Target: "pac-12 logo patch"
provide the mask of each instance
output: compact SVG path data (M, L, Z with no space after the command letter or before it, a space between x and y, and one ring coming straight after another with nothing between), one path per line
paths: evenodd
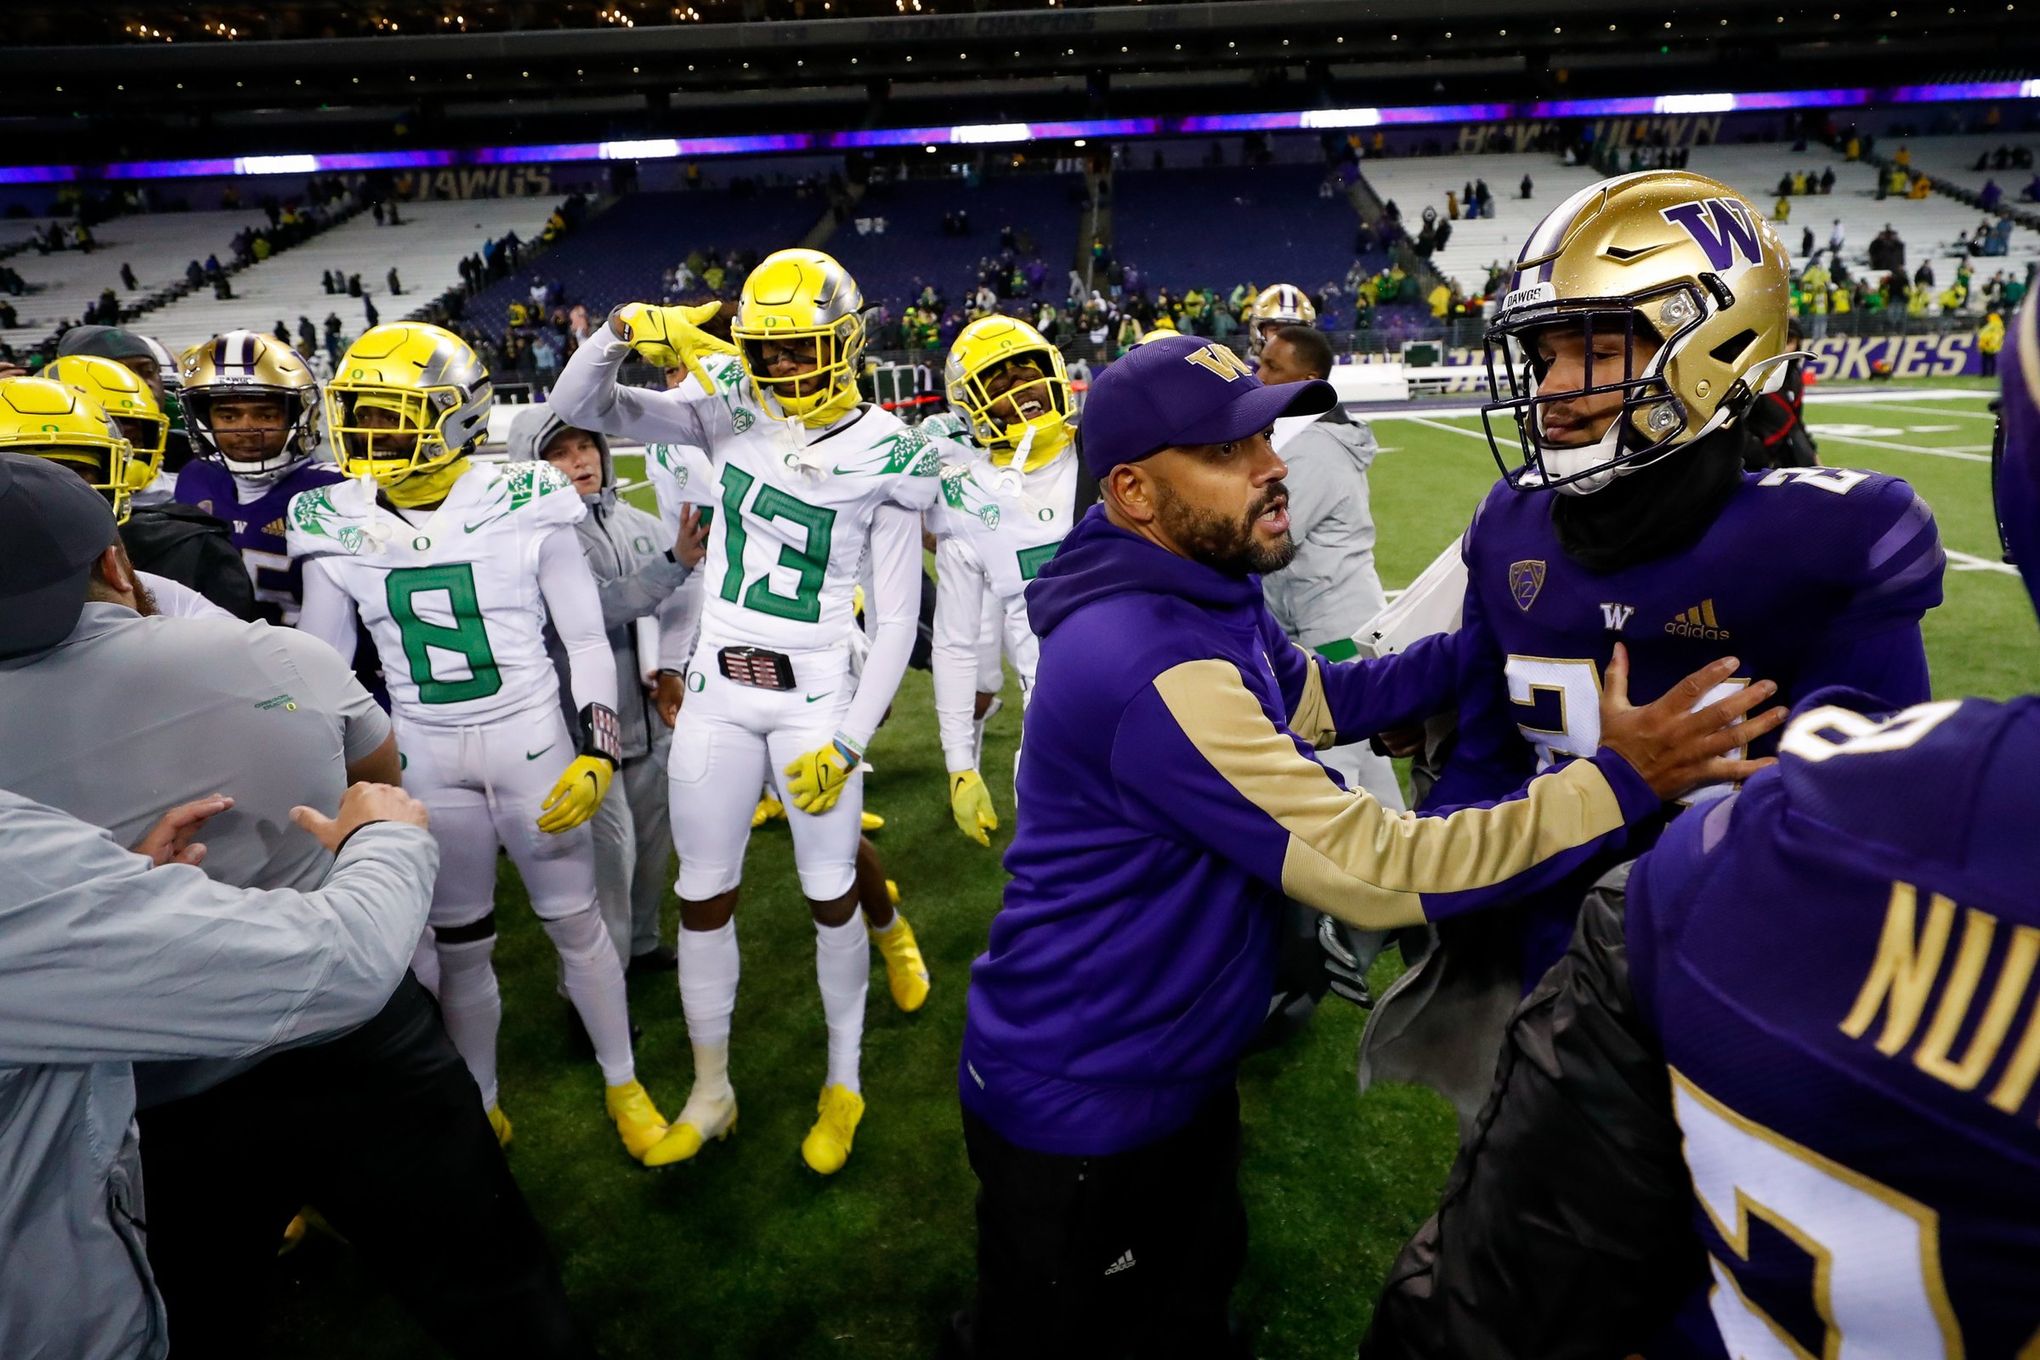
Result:
M1662 216L1668 221L1683 228L1705 252L1714 270L1724 271L1736 266L1739 261L1754 266L1762 261L1762 244L1760 230L1748 207L1739 201L1721 198L1711 198L1663 209Z
M1521 609L1528 612L1540 592L1546 576L1546 563L1542 560L1524 560L1512 563L1509 569L1509 584L1512 597Z

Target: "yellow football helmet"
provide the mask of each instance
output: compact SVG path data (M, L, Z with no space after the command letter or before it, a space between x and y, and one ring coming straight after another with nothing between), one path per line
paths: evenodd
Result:
M237 329L201 342L184 352L177 366L183 408L196 455L217 459L238 477L269 483L311 459L321 441L322 413L318 383L299 353L270 334ZM217 402L237 398L269 399L281 404L280 428L233 432L234 452L223 446L214 428L213 407ZM246 457L248 435L262 436L256 457Z
M38 377L0 378L0 451L48 458L72 467L110 502L117 522L126 523L130 507L130 444L112 417L88 394L71 385Z
M854 407L859 399L857 384L866 344L863 298L854 280L831 255L797 247L769 254L746 278L730 330L745 373L760 393L771 397L780 414L814 428L826 428ZM787 346L812 341L814 367L788 376L772 376L767 356Z
M387 488L448 465L476 449L485 438L494 395L490 376L468 343L442 327L420 322L398 322L371 327L347 350L326 390L328 418L341 469L350 477L368 475Z
M1271 286L1261 291L1254 300L1249 310L1248 329L1250 353L1257 358L1268 340L1285 325L1315 325L1316 309L1309 296L1295 285L1283 283Z
M1482 409L1492 449L1505 474L1516 487L1588 494L1729 424L1785 378L1790 286L1788 256L1775 231L1747 198L1717 181L1681 170L1626 174L1581 190L1547 215L1528 238L1486 335L1491 401ZM1539 356L1538 333L1562 328L1580 336L1590 357L1596 336L1619 335L1624 341L1618 371L1599 373L1589 358L1583 387L1542 392L1547 365ZM1619 393L1621 410L1603 438L1584 446L1565 446L1545 437L1551 404ZM1512 469L1496 436L1496 414L1513 421L1522 463Z
M67 355L51 361L37 375L61 383L84 396L114 420L131 450L126 474L134 479L133 490L143 490L154 480L162 465L170 425L149 385L121 363L107 358L84 355Z
M991 314L969 324L957 336L944 364L948 404L967 419L973 437L999 465L1019 461L1028 472L1046 465L1071 444L1073 428L1071 389L1063 357L1035 328L1015 318ZM999 406L1017 413L1017 418L999 413Z

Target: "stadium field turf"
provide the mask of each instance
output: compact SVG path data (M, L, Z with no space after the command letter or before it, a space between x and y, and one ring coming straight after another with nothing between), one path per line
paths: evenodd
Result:
M874 954L863 1071L868 1110L847 1169L827 1180L808 1173L797 1155L821 1082L825 1033L813 974L814 935L798 891L783 823L753 834L737 921L744 968L733 1037L732 1076L743 1111L738 1133L689 1164L650 1172L628 1161L603 1114L599 1072L570 1053L551 951L506 860L501 881L502 1100L517 1129L509 1160L560 1258L566 1284L602 1353L614 1357L925 1359L934 1353L944 1319L967 1301L973 1273L972 1179L964 1158L954 1085L967 973L1001 897L997 856L963 840L951 825L927 674L911 671L872 752L866 805L888 818L876 840L931 966L935 991L916 1016L894 1009ZM1246 1062L1242 1075L1245 1192L1252 1229L1249 1265L1235 1304L1256 1331L1258 1355L1294 1360L1350 1355L1392 1255L1432 1208L1453 1156L1453 1120L1442 1100L1412 1087L1354 1095L1353 1067L1362 1014L1331 997L1299 1040ZM1825 462L1906 476L1934 507L1950 557L1946 602L1925 623L1937 694L2003 697L2029 689L2040 670L2040 637L2018 578L1999 562L1987 467L1992 426L1981 384L1880 388L1869 394L1817 392L1807 410ZM1456 536L1497 473L1475 412L1371 414L1383 450L1372 473L1381 576L1391 590L1407 582ZM423 1357L437 1353L340 1243L316 1235L282 1262L269 1353L302 1357ZM669 976L631 979L641 1077L668 1116L686 1097L690 1064L675 983ZM985 764L1002 820L995 850L1011 837L1010 773L1020 714L1012 703L990 725ZM1376 969L1377 993L1399 966L1391 954ZM390 1129L387 1155L402 1157L402 1130Z

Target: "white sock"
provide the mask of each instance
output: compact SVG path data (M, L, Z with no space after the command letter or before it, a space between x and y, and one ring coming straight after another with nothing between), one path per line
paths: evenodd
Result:
M635 1080L624 975L612 940L593 902L568 916L544 921L544 929L553 942L560 960L563 985L589 1036L607 1085L622 1085Z
M698 931L682 928L677 935L678 974L682 1005L695 1061L694 1091L719 1097L728 1093L728 1044L741 964L733 919L713 931Z
M833 927L817 924L816 968L828 1031L827 1084L841 1084L854 1092L860 1091L859 1056L870 968L867 930L861 914L853 913L845 924Z
M501 1016L500 995L491 960L496 937L492 934L482 940L437 944L441 1009L446 1029L480 1090L485 1110L499 1104L497 1077L497 1040Z
M891 917L883 927L870 925L867 917L867 929L869 934L873 936L881 936L890 934L898 925L901 918L896 909Z

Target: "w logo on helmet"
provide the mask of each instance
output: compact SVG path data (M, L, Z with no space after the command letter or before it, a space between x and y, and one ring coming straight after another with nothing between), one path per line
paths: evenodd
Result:
M1760 229L1749 207L1736 199L1709 198L1664 209L1662 214L1665 219L1683 228L1703 249L1715 270L1720 271L1735 267L1738 255L1748 265L1760 264L1763 257Z

